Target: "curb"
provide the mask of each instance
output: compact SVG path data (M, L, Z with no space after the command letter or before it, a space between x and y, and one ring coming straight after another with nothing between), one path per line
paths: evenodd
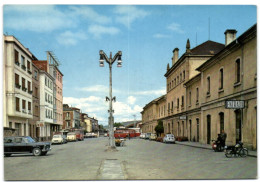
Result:
M204 146L198 146L190 145L182 143L176 142L176 144L187 146L197 148L203 149L212 150L212 148L202 147ZM250 157L258 158L257 157L257 155L249 154L247 155ZM249 153L250 153L250 152L249 151Z

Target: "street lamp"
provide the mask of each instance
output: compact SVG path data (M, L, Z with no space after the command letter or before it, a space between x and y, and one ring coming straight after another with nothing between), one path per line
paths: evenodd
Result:
M109 114L110 114L108 119L109 123L109 146L112 148L117 148L115 147L114 132L114 119L113 114L114 110L112 108L112 104L113 100L115 103L116 99L114 96L112 99L112 65L117 59L117 67L122 67L122 59L121 61L122 52L120 51L117 52L113 58L112 57L112 52L110 52L110 57L108 58L106 54L102 51L104 50L100 50L99 55L100 53L100 57L99 64L100 62L100 67L104 67L104 59L109 65L110 77L109 82L110 80L109 89L109 97L106 97L106 101L109 101L109 111L108 109Z

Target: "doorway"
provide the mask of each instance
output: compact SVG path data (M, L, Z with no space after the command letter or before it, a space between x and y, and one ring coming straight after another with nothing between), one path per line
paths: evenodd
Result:
M197 142L199 142L199 119L198 118L196 119L197 123Z
M209 115L207 115L207 144L210 144L211 136L211 116Z
M192 141L192 120L189 120L190 130L190 141Z
M241 114L242 114L240 109L235 111L236 119L236 144L237 142L242 140L242 125L241 123L242 119Z

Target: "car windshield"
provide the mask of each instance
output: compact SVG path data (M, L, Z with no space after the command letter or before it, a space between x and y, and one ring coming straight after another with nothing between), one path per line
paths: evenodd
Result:
M61 138L61 135L54 135L53 138Z
M75 135L74 133L68 133L68 136Z
M26 138L29 144L30 143L35 143L35 140L34 139L30 137L26 137Z
M171 138L172 137L174 136L172 135L167 135L167 137Z

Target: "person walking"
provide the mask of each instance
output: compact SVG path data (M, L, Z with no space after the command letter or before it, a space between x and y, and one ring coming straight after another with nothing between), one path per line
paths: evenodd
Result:
M223 128L221 133L222 143L222 147L225 147L226 144L225 144L227 136L227 135L224 130Z

